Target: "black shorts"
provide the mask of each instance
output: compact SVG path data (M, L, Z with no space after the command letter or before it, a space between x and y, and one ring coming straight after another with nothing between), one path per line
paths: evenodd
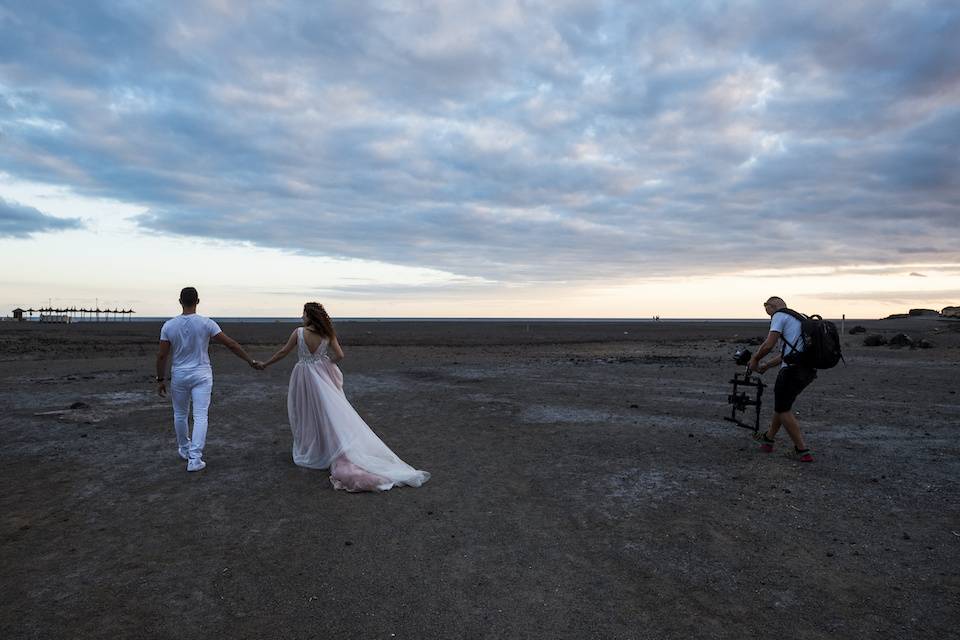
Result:
M817 376L816 370L811 368L793 365L780 368L774 387L774 412L779 413L790 411L797 397Z

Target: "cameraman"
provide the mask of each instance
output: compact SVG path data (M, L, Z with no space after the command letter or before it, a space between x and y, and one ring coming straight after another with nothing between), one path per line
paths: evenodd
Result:
M780 364L780 369L774 386L774 412L771 424L767 432L758 432L752 437L761 444L761 450L771 452L778 432L781 426L785 427L794 445L794 451L786 455L790 458L803 462L813 462L812 453L805 443L792 407L797 397L817 376L815 369L799 365L787 365L782 359L794 351L793 345L797 346L797 351L803 351L801 321L787 313L781 312L788 307L782 298L772 296L764 304L764 309L771 318L770 330L767 338L747 365L749 370L761 373ZM781 353L762 365L759 361L779 344Z

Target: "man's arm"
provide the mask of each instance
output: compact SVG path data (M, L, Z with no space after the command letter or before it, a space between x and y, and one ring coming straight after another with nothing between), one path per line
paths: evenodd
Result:
M252 367L256 366L256 361L250 357L240 344L221 331L210 339L226 347Z
M166 392L165 377L171 344L168 340L160 340L158 351L156 358L156 375L158 386L158 395L165 396Z
M760 371L759 362L774 349L781 336L780 332L774 331L770 331L765 341L760 346L757 351L752 357L748 365L748 369L752 371ZM775 360L768 363L763 367L764 371L769 368L780 362L780 355Z

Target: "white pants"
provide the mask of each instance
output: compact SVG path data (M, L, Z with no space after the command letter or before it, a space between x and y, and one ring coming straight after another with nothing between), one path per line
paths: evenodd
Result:
M204 448L208 424L208 410L210 405L213 382L212 369L206 368L172 372L171 392L174 414L174 424L178 446L181 451L188 451L190 459L200 459ZM191 440L188 423L188 418L191 402L193 407L193 435Z

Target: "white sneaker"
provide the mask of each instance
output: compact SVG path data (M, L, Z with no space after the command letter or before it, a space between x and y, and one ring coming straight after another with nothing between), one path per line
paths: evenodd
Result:
M190 472L200 471L206 467L206 463L201 459L197 458L198 459L189 459L186 470Z

